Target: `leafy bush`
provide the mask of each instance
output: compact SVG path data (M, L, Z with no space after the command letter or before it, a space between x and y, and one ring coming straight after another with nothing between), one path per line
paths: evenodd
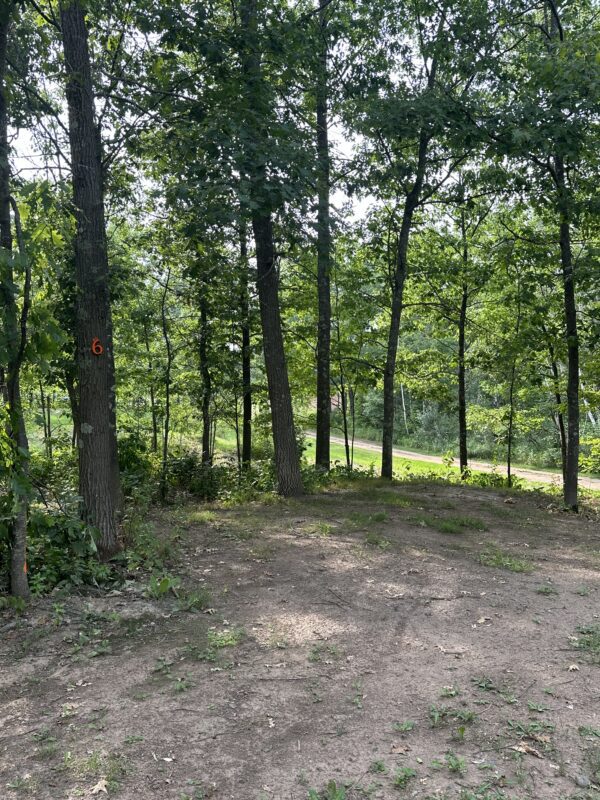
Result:
M51 512L34 509L30 515L28 530L28 563L30 587L33 593L42 593L47 592L58 586L79 586L85 584L101 584L114 581L113 567L98 561L94 530L74 515L61 511Z

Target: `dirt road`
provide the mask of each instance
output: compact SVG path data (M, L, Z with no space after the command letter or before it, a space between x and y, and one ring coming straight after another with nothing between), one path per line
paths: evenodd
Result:
M560 473L521 468L513 468L513 475L530 481L551 484L561 484L562 478ZM420 453L412 451L394 448L393 453L394 457L404 458L423 462L440 464L444 462L442 457ZM505 465L495 466L488 462L470 461L469 465L471 469L483 472L490 472L496 469L501 472L505 472ZM356 439L354 443L354 447L380 454L382 449L380 444L364 440ZM600 491L600 479L580 475L579 484L584 488ZM336 444L345 445L342 437L332 436L330 441ZM307 433L310 438L315 438L315 434L311 432Z

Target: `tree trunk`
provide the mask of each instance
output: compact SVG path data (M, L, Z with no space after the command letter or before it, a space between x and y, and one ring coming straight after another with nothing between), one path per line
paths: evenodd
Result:
M458 330L458 410L459 432L459 465L461 477L464 479L467 475L468 465L466 398L466 380L465 347L468 299L468 286L463 283Z
M578 511L579 425L580 414L579 403L579 352L578 329L570 230L569 203L567 194L564 164L561 156L555 156L555 168L559 192L561 221L559 230L563 289L564 310L568 357L567 376L567 439L564 490L564 505L574 511Z
M165 372L165 406L162 447L162 457L160 491L161 498L164 502L167 497L168 450L169 446L171 407L171 374L173 359L173 355L166 312L166 302L170 279L170 268L166 278L161 301L161 323L163 338L165 345L167 357Z
M0 12L0 295L7 360L5 378L6 383L5 392L8 414L8 433L13 447L15 464L12 469L13 499L13 514L10 524L9 536L10 556L10 591L15 596L28 599L30 595L27 575L26 548L28 510L27 491L28 465L28 444L21 398L20 373L26 341L26 329L30 287L30 273L27 267L24 295L24 304L20 317L13 289L14 281L12 262L12 239L8 121L6 86L7 48L13 6L12 2ZM19 224L17 230L20 251L22 247Z
M317 279L318 301L317 356L316 442L315 461L317 467L324 470L330 470L330 411L331 405L330 370L331 314L330 283L331 254L330 203L330 166L328 136L328 92L327 33L326 12L323 8L319 14L319 63L316 94L317 140L317 180L318 202L317 229Z
M407 199L404 212L400 234L397 247L396 268L392 283L392 291L391 312L384 372L383 389L382 461L381 466L381 476L390 480L393 476L393 442L395 403L394 386L400 321L403 304L403 295L407 272L407 256L410 232L415 206Z
M101 557L108 558L118 550L118 517L121 501L116 429L115 377L109 285L109 273L104 214L100 135L94 119L94 104L87 30L81 0L64 0L60 5L60 11L66 75L66 94L68 107L74 210L76 221L75 249L77 366L79 398L79 489L84 519L99 530L98 550Z
M147 323L145 320L143 325L145 346L148 360L148 372L150 379L149 393L150 393L151 416L152 432L152 452L158 452L158 426L156 402L154 387L154 383L153 364L151 354Z
M202 381L202 397L201 402L202 424L202 464L212 465L211 434L211 421L210 406L212 395L212 382L208 359L209 332L208 313L206 294L206 288L203 282L200 291L200 301L199 360L200 370Z
M243 224L240 234L240 245L241 271L242 275L240 301L242 344L242 386L243 406L242 429L242 451L241 456L242 468L247 468L251 465L252 451L252 396L251 373L250 325L249 306L248 271L248 259L245 224Z
M384 372L383 389L382 461L381 466L381 476L390 480L393 476L393 443L395 406L394 385L400 321L403 304L403 293L408 270L408 247L413 217L420 200L425 173L430 136L423 127L419 135L416 172L413 185L406 196L400 232L397 245L396 266L391 285L391 312ZM431 91L435 83L437 70L437 57L433 57L426 88ZM438 29L438 37L442 35L443 17Z
M79 404L78 395L73 376L69 369L67 369L64 374L65 385L66 387L69 400L73 426L72 435L72 446L75 447L77 445L79 437L79 423L80 419L79 414Z
M242 26L244 35L243 72L246 99L251 110L247 141L247 173L250 179L250 193L252 201L252 224L256 248L257 282L263 340L263 348L271 411L275 461L279 492L285 496L299 495L303 493L299 456L295 435L292 404L281 323L270 195L264 160L265 128L260 122L271 110L265 103L263 78L261 69L256 16L256 0L244 0L241 9Z

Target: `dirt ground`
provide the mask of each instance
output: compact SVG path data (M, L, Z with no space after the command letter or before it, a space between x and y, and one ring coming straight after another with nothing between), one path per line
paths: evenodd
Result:
M153 524L158 535L179 540L177 555L166 571L182 579L179 602L170 590L160 599L148 599L147 582L133 581L110 593L37 600L21 617L0 616L0 797L52 799L113 796L126 800L274 799L439 798L467 800L600 798L600 531L595 517L564 514L543 497L437 484L386 485L374 480L298 500L221 509L189 504L158 513ZM182 596L196 600L209 588L210 608L182 611Z

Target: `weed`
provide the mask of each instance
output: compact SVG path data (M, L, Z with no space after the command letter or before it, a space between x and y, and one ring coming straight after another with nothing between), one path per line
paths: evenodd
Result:
M545 585L537 588L536 593L546 596L557 596L558 592L555 588L549 585Z
M413 720L408 720L403 722L395 722L393 725L393 730L402 733L406 733L410 732L415 728L416 724Z
M363 701L364 697L363 690L363 685L362 680L356 679L352 684L352 689L354 690L354 694L352 699L352 703L359 709L363 709Z
M542 713L549 710L549 707L539 703L531 702L533 701L528 701L528 708L530 712Z
M250 549L250 554L254 560L259 561L272 561L275 553L275 549L272 545L266 544L259 544Z
M578 729L579 734L583 737L595 737L600 738L600 728L596 728L587 726L580 726Z
M467 768L465 758L458 756L451 751L449 751L445 756L445 761L448 768L451 773L455 773L461 775L465 773Z
M314 535L324 537L328 536L333 530L333 525L322 521L318 521L305 526L301 529L306 533L310 535Z
M442 518L426 514L422 514L410 519L414 523L434 529L441 533L454 534L459 534L463 533L467 530L473 530L484 531L487 529L485 523L478 519L467 516L453 516Z
M129 745L137 743L144 741L144 737L140 735L132 734L127 736L126 736L124 740L124 744Z
M460 690L456 687L452 685L442 687L442 691L440 692L440 696L446 698L450 698L455 697L460 694Z
M25 775L21 777L18 777L7 783L7 788L24 793L34 793L37 791L38 785L37 779L30 775Z
M146 590L147 596L154 599L161 599L171 592L178 598L178 590L181 584L180 578L171 576L166 573L161 575L152 575Z
M410 780L416 777L417 773L413 768L407 767L402 767L396 770L393 780L393 785L395 788L402 789L406 788L407 785Z
M324 790L320 792L314 789L310 789L308 793L308 800L346 800L347 797L345 787L337 785L336 781L330 780Z
M375 774L385 774L388 770L385 764L382 760L375 760L369 765L368 772Z
M600 660L600 624L595 624L581 626L576 629L579 636L573 636L570 640L572 646L576 649L583 651L595 662Z
M232 627L222 631L208 630L208 642L210 647L221 649L221 648L237 646L241 641L244 635L243 629Z
M372 514L367 514L358 512L354 512L349 515L348 520L356 527L368 527L378 523L382 523L388 520L388 515L384 512L376 512Z
M590 593L590 589L587 585L582 585L576 589L575 593L583 597L588 596Z
M532 572L534 567L528 560L516 557L494 545L489 545L480 553L479 558L480 563L485 566L508 570L517 573L527 573Z
M314 645L308 656L308 660L312 663L319 663L323 661L326 663L331 663L331 660L336 660L340 658L340 653L338 648L333 645Z
M187 519L190 524L207 524L213 522L217 519L217 515L214 511L208 510L192 511L187 515Z
M475 676L470 680L479 688L486 691L496 691L496 687L493 680L487 676L483 675L479 676Z
M181 693L187 690L194 685L187 675L183 676L177 676L173 678L173 690L175 694Z
M365 543L370 546L377 547L383 550L389 549L391 542L384 537L373 531L367 533L365 539Z
M431 705L429 712L431 727L437 727L447 720L468 724L474 722L477 717L476 713L472 711L464 709L456 709L446 706L437 706Z
M191 592L181 592L178 597L177 604L177 609L180 611L188 611L203 610L209 607L211 600L211 594L209 590L202 587L199 591Z
M513 732L522 737L532 737L534 738L544 733L552 733L555 729L555 725L551 723L543 721L539 721L523 723L513 720L508 720L508 726L509 732Z

